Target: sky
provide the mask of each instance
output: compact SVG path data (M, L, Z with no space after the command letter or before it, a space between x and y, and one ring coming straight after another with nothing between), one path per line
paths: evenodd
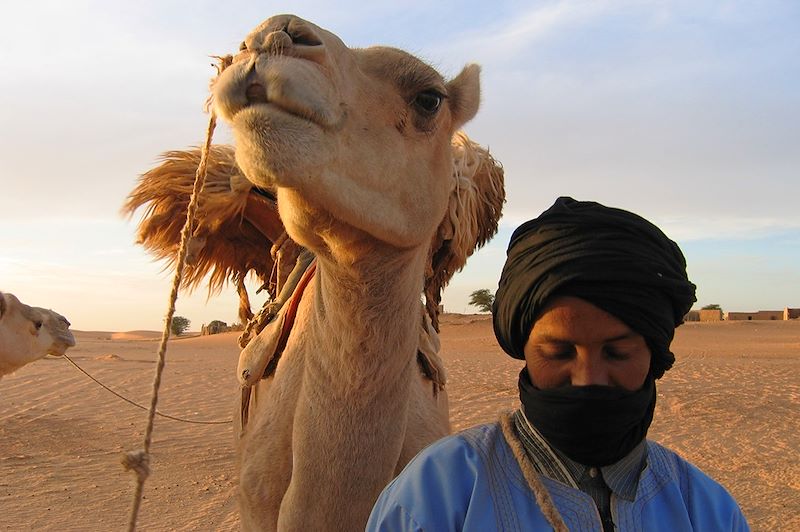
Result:
M683 248L700 305L719 304L726 311L750 311L800 307L800 28L800 3L793 1L610 1L598 0L458 2L248 1L165 0L115 1L63 0L0 1L0 103L0 290L11 292L28 304L51 308L66 316L76 330L161 330L173 275L135 244L136 218L122 218L119 210L139 176L157 163L159 153L201 144L207 121L203 108L212 71L210 56L234 52L248 31L273 14L292 12L333 32L351 47L386 45L406 49L453 78L467 62L482 65L482 105L477 117L464 128L472 139L488 147L504 167L508 199L497 237L473 256L443 294L447 312L477 312L467 303L472 290L496 288L509 237L517 225L540 214L562 194L631 210L656 223ZM231 323L238 319L235 289L231 287L208 299L205 290L179 296L176 313L191 319L193 330L215 319ZM230 131L220 125L214 141L231 142ZM264 296L252 296L256 308Z

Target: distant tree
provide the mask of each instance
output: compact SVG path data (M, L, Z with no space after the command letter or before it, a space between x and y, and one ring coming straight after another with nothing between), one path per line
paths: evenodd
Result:
M469 304L476 307L483 312L491 312L494 299L494 294L488 289L479 289L471 293L470 296Z
M179 336L185 332L189 328L190 324L190 320L182 316L173 316L171 324L171 331L174 336Z
M709 304L702 307L702 310L722 310L720 305L718 304Z

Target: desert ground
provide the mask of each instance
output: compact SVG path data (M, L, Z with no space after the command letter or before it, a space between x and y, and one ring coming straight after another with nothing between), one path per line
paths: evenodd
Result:
M689 323L679 328L673 346L678 362L658 384L658 406L649 436L682 454L728 488L740 504L754 531L800 530L800 319L786 322L743 322ZM133 497L134 475L123 470L119 457L126 451L141 448L147 413L121 400L87 378L65 360L49 357L0 380L0 530L125 530ZM157 418L152 446L152 473L146 484L138 522L140 530L234 530L238 528L232 424L203 425ZM495 342L488 315L444 315L442 329L443 356L447 370L453 430L492 420L517 402L516 380L521 363L504 355ZM170 341L158 410L171 415L199 421L229 421L239 394L234 373L237 359L236 332L212 336L179 338ZM148 405L159 334L147 331L121 332L76 332L78 346L68 352L72 359L101 381L134 401Z

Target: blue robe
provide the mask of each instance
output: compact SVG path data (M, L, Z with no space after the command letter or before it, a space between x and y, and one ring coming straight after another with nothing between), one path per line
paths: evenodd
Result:
M544 518L498 423L475 427L438 441L424 450L410 462L400 475L386 487L375 505L366 528L370 531L472 531L476 532L552 530ZM630 502L612 495L611 509L618 531L747 531L749 527L738 505L722 486L673 452L653 442L647 441L647 464L640 476L635 500ZM570 531L603 531L599 514L591 497L579 490L546 477L540 477Z

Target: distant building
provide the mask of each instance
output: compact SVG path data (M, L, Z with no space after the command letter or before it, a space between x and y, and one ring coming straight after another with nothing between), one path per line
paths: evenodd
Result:
M723 317L722 310L718 309L704 309L698 311L699 317L699 321L703 322L716 321L722 321Z
M209 335L218 334L231 331L231 329L226 323L218 320L214 320L207 325L203 324L201 328L201 335Z
M800 308L792 308L786 307L783 311L762 310L751 312L727 312L723 314L722 310L718 309L712 309L690 310L684 317L684 322L713 322L725 320L736 321L749 321L753 320L772 321L779 321L795 319L800 319Z
M765 311L761 310L754 312L728 312L726 315L726 319L732 321L766 320L784 320L785 311Z

